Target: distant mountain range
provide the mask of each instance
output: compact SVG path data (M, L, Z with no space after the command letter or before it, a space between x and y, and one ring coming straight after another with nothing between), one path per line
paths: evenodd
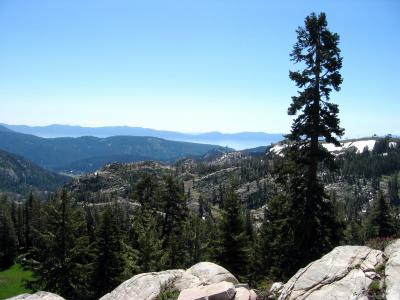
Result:
M153 137L131 136L116 136L105 138L92 137L88 136L74 138L70 137L54 138L44 138L29 134L15 132L3 126L0 126L0 149L22 156L49 170L76 173L92 172L101 167L102 165L113 162L132 162L146 160L155 160L165 162L172 162L183 157L203 155L213 149L220 149L223 151L231 151L234 149L226 148L215 145L195 143L172 141Z
M244 132L228 134L219 132L197 133L185 133L170 131L157 130L139 127L119 126L97 127L87 127L64 125L32 126L19 125L0 124L13 131L28 134L32 134L37 136L46 138L65 137L74 137L91 136L100 138L104 138L114 136L148 136L166 139L176 141L181 141L199 143L214 144L222 146L227 146L239 150L261 146L267 146L283 139L283 134L272 134L261 132Z
M20 156L0 150L0 192L7 192L24 194L33 191L53 191L62 186L72 178L51 172L40 167L32 162L27 160Z

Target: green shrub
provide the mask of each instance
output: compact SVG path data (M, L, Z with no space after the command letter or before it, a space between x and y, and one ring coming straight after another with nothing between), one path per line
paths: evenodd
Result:
M377 238L373 238L366 241L365 245L373 249L384 251L383 250L396 238L392 237L379 237Z
M386 299L385 296L385 292L384 287L381 287L381 285L380 280L375 279L370 285L369 288L368 293L369 299L379 300L383 300Z
M170 287L162 292L156 299L159 300L175 300L179 297L179 293L180 293L177 289Z

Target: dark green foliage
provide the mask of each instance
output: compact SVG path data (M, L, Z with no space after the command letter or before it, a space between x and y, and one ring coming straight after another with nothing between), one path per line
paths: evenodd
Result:
M294 255L296 249L293 224L295 222L290 200L283 194L279 194L270 200L264 214L264 219L259 232L259 239L256 246L256 267L258 279L264 276L268 276L274 279L284 280L290 277L297 269L297 265L295 262L296 255Z
M107 206L103 212L97 232L97 236L95 248L95 252L96 258L94 262L94 273L93 277L96 296L100 297L114 289L117 285L123 281L124 263L123 254L122 234L118 225L117 217L114 213L111 207Z
M17 255L17 237L15 231L14 224L10 217L10 205L6 197L2 197L0 200L0 270L5 269L9 267L14 264L14 261Z
M68 176L63 176L46 170L20 156L0 150L0 191L5 192L9 192L25 194L33 190L42 191L54 191L69 180Z
M180 293L179 290L173 288L169 288L166 290L161 292L159 296L155 299L158 300L174 300L178 299Z
M35 237L33 233L34 228L40 228L40 223L41 205L38 199L34 195L32 192L24 204L23 210L24 222L24 240L21 244L27 249L33 246L34 241Z
M124 162L147 160L174 161L179 158L192 155L201 155L213 149L224 149L218 146L212 145L172 141L151 137L123 136L117 136L105 138L87 137L87 136L76 138L56 138L48 139L20 133L0 131L0 149L2 149L22 156L48 169L62 171L73 171L78 173L95 171L104 164L117 161Z
M90 259L88 238L82 209L73 205L66 191L63 189L59 195L44 206L42 213L43 222L32 229L36 237L34 241L30 255L31 259L29 263L34 272L36 279L33 283L34 288L50 291L58 294L68 299L80 299L90 297L89 284L89 278L90 270L89 265Z
M301 90L297 96L292 97L293 102L288 110L289 115L296 115L300 110L301 112L293 122L291 133L289 135L289 140L300 142L308 148L306 152L311 171L315 168L316 162L329 158L322 152L318 145L318 140L320 137L329 143L339 144L335 136L339 136L343 135L344 130L339 127L339 120L337 115L339 110L337 105L329 102L332 89L338 91L342 82L342 78L339 72L342 65L342 60L338 46L339 40L339 35L328 31L326 17L322 12L318 17L313 13L305 18L305 26L297 28L297 41L291 54L292 62L305 64L306 68L301 71L290 72L290 77Z
M392 206L396 207L400 207L399 187L398 178L398 173L395 173L390 176L388 184L388 191L389 201Z
M141 272L159 271L163 269L166 263L166 255L163 250L162 243L161 234L154 216L148 209L141 207L135 215L135 217L131 231L131 242L133 247L137 249L139 253L138 258L138 265Z
M337 138L343 135L344 130L339 127L338 106L330 102L330 94L332 90L339 91L342 80L339 70L342 64L342 60L338 46L339 36L335 33L331 33L327 27L326 15L322 13L318 16L313 13L306 17L304 27L297 28L297 41L291 54L292 61L305 65L305 70L290 72L290 77L300 89L297 96L292 97L292 102L288 110L288 115L296 115L292 125L291 133L287 136L289 140L289 145L284 152L284 157L281 162L277 164L278 181L281 185L283 190L282 195L272 200L266 214L261 236L265 251L264 259L270 274L277 278L286 278L311 261L316 259L333 248L340 240L339 225L335 216L334 207L325 193L324 188L318 177L318 170L321 165L331 170L335 169L333 156L320 145L319 140L339 145Z
M390 237L396 234L395 220L392 211L383 194L379 192L379 195L367 212L367 215L364 224L365 240L378 237Z
M183 262L186 261L185 256L186 253L184 248L185 246L184 242L181 237L184 228L184 224L187 219L188 215L187 201L184 193L183 184L171 176L168 176L165 181L165 188L162 194L163 211L164 215L162 226L162 230L163 248L168 252L168 260L167 265L172 268L173 266L184 267Z
M149 174L145 174L136 185L135 189L134 198L143 208L154 210L153 211L160 208L160 201L161 201L160 197L161 197L159 189L159 185L154 176Z
M354 177L358 178L371 179L376 183L379 177L383 175L390 175L400 170L400 143L397 143L398 146L394 147L389 147L389 143L396 140L388 140L384 139L376 141L376 145L387 143L387 146L383 147L388 152L380 153L382 150L365 151L361 153L357 153L354 151L348 151L342 155L340 155L336 161L340 167L340 172L349 182ZM381 149L382 146L378 146L373 149Z
M224 198L224 207L221 213L222 213L220 224L220 247L218 255L218 259L221 264L235 275L243 279L247 274L249 251L248 239L246 232L244 209L239 197L235 192L233 182L227 189Z

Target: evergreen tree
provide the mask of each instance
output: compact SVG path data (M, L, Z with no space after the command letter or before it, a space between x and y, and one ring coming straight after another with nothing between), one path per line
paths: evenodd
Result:
M400 205L399 188L398 181L398 174L396 173L390 176L388 184L388 193L391 206L392 205L396 207L399 207Z
M224 196L224 200L220 226L220 251L218 257L220 263L231 272L240 278L244 279L247 274L247 269L249 252L248 245L248 239L246 233L244 210L240 198L234 189L234 183L231 183Z
M53 292L58 294L68 299L80 299L90 297L89 281L89 272L90 254L85 223L83 216L83 212L80 208L73 205L71 199L64 188L59 195L48 203L42 211L43 215L43 224L39 227L32 227L31 231L36 241L31 251L32 258L30 268L34 270L36 280L33 284L35 288Z
M179 268L186 267L182 264L186 261L187 252L185 248L185 244L180 235L183 230L185 222L188 216L188 211L186 198L184 194L183 184L179 181L168 175L165 180L165 189L162 195L163 211L164 215L162 227L163 248L168 252L168 268Z
M16 259L17 253L17 237L15 231L14 224L9 216L10 212L9 204L7 199L4 195L0 202L0 270L10 267L14 262L15 257Z
M157 182L154 177L149 174L145 174L139 181L135 187L133 198L142 205L142 207L152 208L153 210L157 210L159 207L160 198L159 193L159 186Z
M283 172L290 171L283 176L288 178L288 184L285 184L287 194L289 221L292 222L289 227L293 232L293 244L298 254L294 257L294 270L316 259L333 248L339 241L338 224L334 214L334 207L329 200L317 175L318 169L322 165L332 170L335 169L333 156L319 144L319 140L339 145L337 138L343 135L344 130L339 127L338 106L330 102L330 94L332 90L339 91L342 80L339 71L342 65L342 60L338 46L339 40L338 34L330 32L327 27L326 15L322 12L318 17L313 13L305 18L305 26L297 28L297 41L291 54L292 61L305 65L305 70L290 72L290 77L300 89L297 96L292 97L293 101L288 110L288 115L296 115L292 125L291 132L288 136L290 145L285 152L285 159L290 160L291 167Z
M132 247L138 250L138 265L141 272L153 272L163 270L166 263L166 255L163 250L162 243L161 234L158 229L157 222L154 215L149 210L142 206L135 215L131 232L131 243Z
M111 291L112 290L123 281L124 265L123 252L122 235L119 227L118 226L117 218L114 214L110 206L107 206L103 212L97 232L97 237L95 249L96 256L94 264L94 272L93 276L95 292L97 296L101 296Z
M380 237L390 237L396 234L395 220L392 214L390 207L385 198L383 194L380 192L377 199L375 199L371 207L368 209L366 218L364 223L365 239L375 238Z
M41 209L39 200L38 200L31 191L28 198L24 204L24 241L21 245L25 247L27 251L34 245L34 238L32 233L32 229L40 227L40 213Z
M294 217L291 211L292 207L287 195L281 193L269 200L267 207L264 212L264 218L260 228L257 242L255 252L256 259L254 261L256 280L259 280L263 277L273 278L275 280L285 280L290 277L293 273L297 271L297 265L295 252L296 248L293 228L291 227L294 223Z

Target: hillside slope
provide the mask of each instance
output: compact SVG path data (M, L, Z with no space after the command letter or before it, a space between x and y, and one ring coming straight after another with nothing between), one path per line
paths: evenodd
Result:
M0 130L0 149L20 155L30 160L47 169L59 171L78 173L94 171L101 165L107 163L118 162L120 158L124 162L130 162L144 160L154 160L166 162L172 162L183 157L195 155L201 155L213 149L222 147L213 145L171 141L158 138L150 137L118 136L106 138L87 137L71 138L41 138L36 136L9 131L5 130Z
M19 193L23 194L32 191L53 191L62 186L69 180L69 178L55 173L50 172L25 159L22 157L0 150L0 192L6 192Z
M283 139L283 134L273 134L261 132L250 132L228 133L215 132L197 133L185 133L172 131L149 129L151 128L123 126L87 127L55 124L46 126L36 126L16 125L0 124L14 131L27 134L31 134L45 138L64 137L71 137L92 136L102 138L113 136L149 136L177 141L194 142L214 144L231 147L237 149L243 149L253 147L270 145L271 143L275 143Z

